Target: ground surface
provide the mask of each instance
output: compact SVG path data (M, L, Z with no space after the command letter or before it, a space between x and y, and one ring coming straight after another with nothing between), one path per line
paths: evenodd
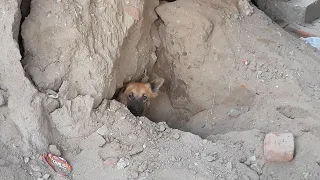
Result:
M168 83L158 98L154 102L148 117L155 121L165 121L173 127L180 127L183 131L170 128L163 122L155 123L144 117L136 118L122 105L115 101L104 101L93 109L93 97L82 96L66 101L66 105L49 112L57 128L52 134L55 139L54 143L60 148L63 157L72 165L73 169L70 179L78 180L129 179L148 179L152 180L175 179L260 180L299 180L303 179L312 180L320 179L320 102L319 53L282 29L255 7L252 16L232 16L219 19L221 11L233 12L232 7L221 10L220 6L208 0L182 0L163 5L157 11L164 22L158 28L162 44L157 51L159 65L168 63L169 56L175 65L164 67L176 76L164 75L167 83L170 78L177 89L165 89L172 84ZM42 178L47 174L51 174L50 179L64 179L57 176L43 164L38 153L20 155L13 150L20 142L19 132L15 131L15 125L9 116L8 107L0 106L0 180L22 179L27 180ZM263 145L264 135L270 132L291 132L295 138L295 157L290 163L265 163L263 159ZM67 125L72 117L80 119L86 116L91 120L83 124L76 124L77 128L69 128ZM193 38L202 36L202 29L211 28L213 33L203 42L197 42ZM188 103L174 96L179 92L188 94ZM84 130L87 136L78 137L73 134L82 134ZM155 72L161 76L161 68L155 68ZM177 82L183 82L185 88L181 88ZM196 23L189 27L188 21ZM192 36L184 32L190 32L196 35ZM217 11L215 17L209 15ZM201 63L196 59L205 60Z

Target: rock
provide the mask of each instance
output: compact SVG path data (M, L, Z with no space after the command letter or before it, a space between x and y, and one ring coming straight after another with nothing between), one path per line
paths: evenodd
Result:
M253 156L249 157L249 160L252 164L256 162L257 158L256 160L256 156Z
M130 163L128 159L124 157L122 159L121 157L117 164L117 169L123 169L127 167L127 165L128 167Z
M228 113L228 116L235 117L233 118L238 117L241 113L241 112L235 109L230 109Z
M257 172L258 175L261 175L262 174L262 170L258 164L253 164L249 167L256 172Z
M95 132L93 133L88 137L85 140L80 146L82 149L90 149L97 148L103 146L106 142L104 138L100 135L97 133Z
M200 153L201 157L206 157L208 155L205 153L201 153L201 155Z
M106 125L104 124L103 126L99 128L96 132L102 136L106 136L107 135L109 130L108 129Z
M44 174L42 178L45 180L48 180L50 176L50 174Z
M251 164L250 160L248 160L244 162L245 165L250 166Z
M204 158L209 162L215 161L217 158L215 156L209 155Z
M181 137L180 136L178 133L175 133L172 137L177 140Z
M230 162L228 162L226 166L229 171L233 171L232 170L233 166L232 168L232 163Z
M144 172L147 168L147 164L145 163L141 164L138 168L138 170L140 173Z
M138 178L139 177L139 173L135 171L134 171L130 173L130 177L133 178Z
M292 160L293 159L294 151L294 138L292 134L290 133L284 133L280 134L276 133L270 133L268 134L267 134L264 140L264 160L267 162L287 162Z
M39 172L41 169L41 168L38 164L37 166L37 162L33 160L30 161L30 166L33 171Z
M159 130L161 132L165 131L166 128L162 125L160 125Z
M6 100L2 92L1 91L0 89L0 107L4 105L6 102Z
M108 158L102 163L106 166L113 166L117 164L118 160L118 158L114 157L110 157Z
M252 6L251 6L249 2L251 0L239 0L238 3L239 8L242 13L248 16L252 15L253 11L254 11Z
M39 172L35 172L33 175L38 178L41 178L42 174Z
M132 156L133 155L136 155L140 153L144 150L144 148L139 146L139 147L135 146L136 147L132 147L134 148L128 153Z
M49 145L49 149L50 153L51 153L57 156L61 156L61 152L60 151L56 145Z
M30 158L28 157L24 157L24 162L27 163L29 162Z

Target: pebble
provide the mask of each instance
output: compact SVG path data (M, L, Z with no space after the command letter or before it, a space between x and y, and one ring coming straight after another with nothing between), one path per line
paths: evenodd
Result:
M45 180L48 180L50 176L50 174L44 174L42 178Z
M35 177L39 178L43 175L39 172L35 172L34 175Z
M129 167L129 160L126 158L120 158L120 159L117 164L117 168L119 169L123 169L127 167L128 165Z
M241 157L239 160L240 163L245 163L247 160L247 158L245 157Z
M30 161L30 166L32 170L37 172L41 170L41 167L37 165L35 161Z
M106 125L103 125L103 126L99 128L96 132L102 136L104 136L108 134L108 129Z
M51 153L57 156L61 156L61 152L56 145L49 145L49 149L50 153Z
M133 147L133 148L130 152L129 154L132 156L132 155L136 155L142 152L144 149L143 147Z
M131 178L138 178L139 177L139 173L135 171L134 171L130 173Z
M249 156L249 160L252 164L253 163L257 160L256 157L257 156L251 156L250 158Z
M0 90L0 106L4 105L6 102L5 98L4 97L1 92Z
M208 155L205 153L201 153L201 155L200 153L201 157L206 157Z
M147 169L147 164L144 163L142 164L138 167L138 171L142 173L143 172Z
M31 160L30 159L29 157L24 157L24 162L27 163Z
M175 133L172 137L177 140L181 137L180 136L178 133Z
M238 117L241 113L241 112L235 109L230 109L228 113L228 116L235 117L233 118Z
M233 166L232 168L232 163L230 162L228 162L226 166L229 171L233 171L232 170Z
M256 172L257 172L258 175L261 175L262 173L262 171L260 167L258 166L260 165L254 164L253 164L249 167Z
M251 162L248 160L243 163L248 166L251 165Z
M165 131L166 128L162 125L160 125L159 130L160 131L162 132Z
M206 157L204 158L209 162L215 161L216 159L217 158L211 155L209 155Z

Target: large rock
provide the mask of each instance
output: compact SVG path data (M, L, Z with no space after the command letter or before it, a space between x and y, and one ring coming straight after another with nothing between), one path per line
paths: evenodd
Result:
M8 97L7 102L7 107L9 111L9 115L7 120L13 120L20 133L20 134L26 146L19 148L25 148L24 150L35 148L39 150L43 150L48 146L49 128L48 130L47 120L41 105L42 99L39 93L25 76L20 61L21 58L17 42L20 22L20 10L19 12L20 1L12 0L5 1L1 0L0 3L0 11L2 15L0 17L0 25L1 29L0 38L1 47L0 58L0 89L2 89ZM16 132L13 128L10 132Z
M71 0L61 1L51 0L47 1L37 0L33 0L31 6L31 12L23 24L22 34L26 52L24 62L26 71L31 77L37 87L41 90L51 89L59 92L61 99L69 100L74 98L79 95L89 95L94 98L94 108L101 102L103 98L111 98L116 88L122 86L123 81L128 81L132 79L137 79L144 72L145 68L153 65L154 61L150 61L150 55L156 49L150 36L151 25L157 16L153 9L160 3L156 0L140 1L131 0L127 1L101 1L79 0L75 1Z

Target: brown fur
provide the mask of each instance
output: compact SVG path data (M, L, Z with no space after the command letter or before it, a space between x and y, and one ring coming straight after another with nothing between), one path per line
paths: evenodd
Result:
M160 88L163 84L164 83L164 79L163 78L159 78L152 81L149 83L135 82L131 82L124 86L120 92L116 100L127 106L130 111L136 116L143 116L150 106L150 101L158 95L158 92Z

